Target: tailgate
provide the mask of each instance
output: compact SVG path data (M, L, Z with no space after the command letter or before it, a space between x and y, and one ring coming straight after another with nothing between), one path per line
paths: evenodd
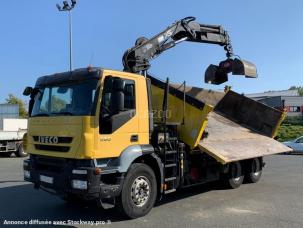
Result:
M213 112L208 115L208 124L205 130L208 132L208 136L199 142L199 148L218 160L220 162L224 164L225 163L273 154L281 153L291 151L291 149L273 139L285 115L285 113L279 110L275 109L236 93L230 90L216 105Z
M208 124L206 130L208 133L208 137L200 141L198 147L203 151L207 153L218 161L223 164L235 161L258 157L261 157L265 155L275 154L290 151L292 150L286 146L267 136L259 134L232 121L219 114L213 112L209 114L208 120Z

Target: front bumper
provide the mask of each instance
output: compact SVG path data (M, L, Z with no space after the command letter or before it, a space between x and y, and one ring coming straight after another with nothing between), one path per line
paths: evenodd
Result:
M42 156L31 156L29 160L24 160L24 180L34 183L34 187L37 189L41 189L53 194L63 197L70 194L75 195L86 200L92 200L96 199L100 200L105 199L112 198L120 194L121 186L121 180L118 184L114 179L112 184L105 184L102 180L103 176L109 174L103 174L96 171L93 160L85 160L85 161L70 159L56 159Z

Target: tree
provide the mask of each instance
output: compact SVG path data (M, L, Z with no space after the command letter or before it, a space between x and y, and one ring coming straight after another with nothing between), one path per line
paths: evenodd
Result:
M26 103L22 100L18 98L12 94L9 94L7 99L6 97L6 103L9 104L15 104L19 105L19 117L26 118L28 117L28 113L26 109Z
M55 96L52 96L51 101L51 112L59 112L63 109L65 109L67 104L65 103L67 102ZM45 107L44 109L46 110L49 108L45 108L49 106L49 101L48 101L45 103Z
M291 90L298 90L298 92L299 96L303 96L303 87L301 86L292 86L288 89Z

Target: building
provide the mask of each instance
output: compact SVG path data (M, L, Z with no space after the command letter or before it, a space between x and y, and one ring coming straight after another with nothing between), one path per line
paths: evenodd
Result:
M19 118L19 105L17 104L0 104L0 119L7 118Z
M0 130L2 130L4 126L3 121L4 123L4 119L14 119L19 118L19 105L15 104L0 104Z
M272 91L261 93L247 94L246 96L253 99L272 107L279 109L286 109L287 111L287 115L293 117L303 117L303 96L299 96L298 90L284 90L280 91Z

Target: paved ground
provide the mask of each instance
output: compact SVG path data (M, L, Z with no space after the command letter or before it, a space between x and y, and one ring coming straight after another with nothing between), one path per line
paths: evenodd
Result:
M53 221L65 221L69 220L78 221L105 221L110 220L112 227L231 227L303 227L303 156L297 155L276 155L265 159L267 164L261 180L258 184L246 184L235 190L221 190L217 184L206 185L185 190L170 196L166 200L155 207L150 214L140 219L125 221L113 210L102 210L95 207L84 207L67 205L61 200L44 192L34 190L31 184L22 182L22 158L0 158L0 227L4 220L28 220L35 219Z

